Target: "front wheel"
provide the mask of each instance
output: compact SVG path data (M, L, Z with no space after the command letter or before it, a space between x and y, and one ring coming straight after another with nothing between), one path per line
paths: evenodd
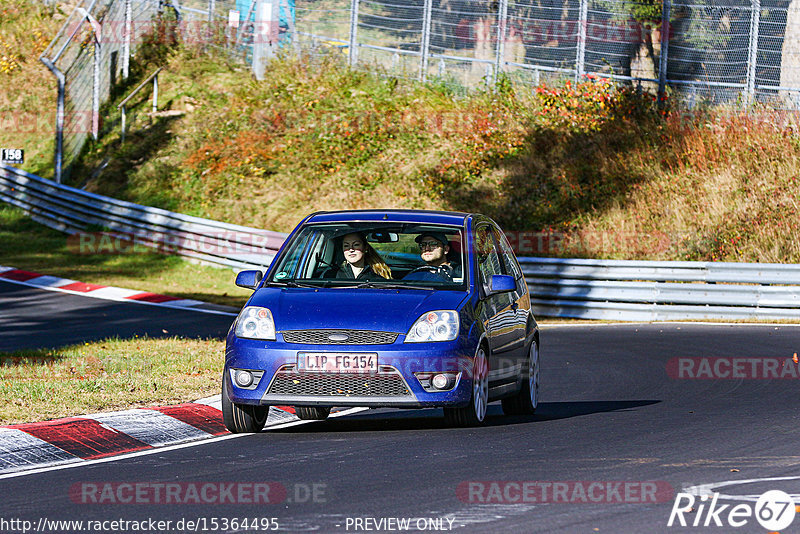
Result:
M444 416L449 425L462 427L475 426L483 424L486 414L488 402L488 364L484 347L482 345L476 353L473 364L472 389L472 394L468 405L460 408L444 408Z
M269 406L259 406L239 404L233 403L228 396L228 389L227 382L223 377L222 396L222 406L223 420L226 427L231 433L257 433L261 431L265 425L269 410Z
M535 413L538 405L539 395L539 371L540 367L538 342L534 339L531 344L527 361L527 372L523 377L523 381L520 390L515 396L503 399L502 404L503 412L507 415L529 415Z

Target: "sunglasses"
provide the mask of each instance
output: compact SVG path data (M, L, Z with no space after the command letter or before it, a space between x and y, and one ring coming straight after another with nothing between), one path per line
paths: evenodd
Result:
M443 246L442 245L439 241L421 241L423 242L419 242L419 248L423 250L427 248L428 249L435 249Z

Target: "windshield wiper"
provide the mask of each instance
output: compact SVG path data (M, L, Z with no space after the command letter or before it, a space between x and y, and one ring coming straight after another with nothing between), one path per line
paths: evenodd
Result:
M266 284L268 286L290 287L295 288L311 288L328 287L330 282L325 282L321 284L311 283L307 283L299 282L291 280L291 281L280 282L278 281L271 281Z
M430 290L434 290L434 288L425 286L412 285L408 284L386 283L379 282L373 281L368 281L356 285L353 287L360 288L373 288L396 289L407 289Z

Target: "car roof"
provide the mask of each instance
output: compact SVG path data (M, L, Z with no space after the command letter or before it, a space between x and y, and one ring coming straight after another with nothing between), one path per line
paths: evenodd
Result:
M463 212L455 212L424 210L394 209L387 209L381 210L374 209L370 210L355 210L320 212L315 213L309 216L306 223L349 222L370 222L374 221L381 222L398 222L423 223L463 226L470 214Z

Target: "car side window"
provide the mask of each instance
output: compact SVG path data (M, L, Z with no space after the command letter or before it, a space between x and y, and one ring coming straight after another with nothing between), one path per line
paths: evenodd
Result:
M475 243L476 253L481 280L484 285L488 283L492 275L500 274L504 274L501 261L489 226L483 226L477 229Z
M513 251L506 237L502 231L495 229L495 233L499 246L500 251L504 264L507 273L511 275L517 280L523 276L521 269Z
M313 234L309 233L304 235L300 241L296 243L282 263L282 271L275 274L277 280L281 280L287 278L294 278L298 276L298 270L305 250Z

